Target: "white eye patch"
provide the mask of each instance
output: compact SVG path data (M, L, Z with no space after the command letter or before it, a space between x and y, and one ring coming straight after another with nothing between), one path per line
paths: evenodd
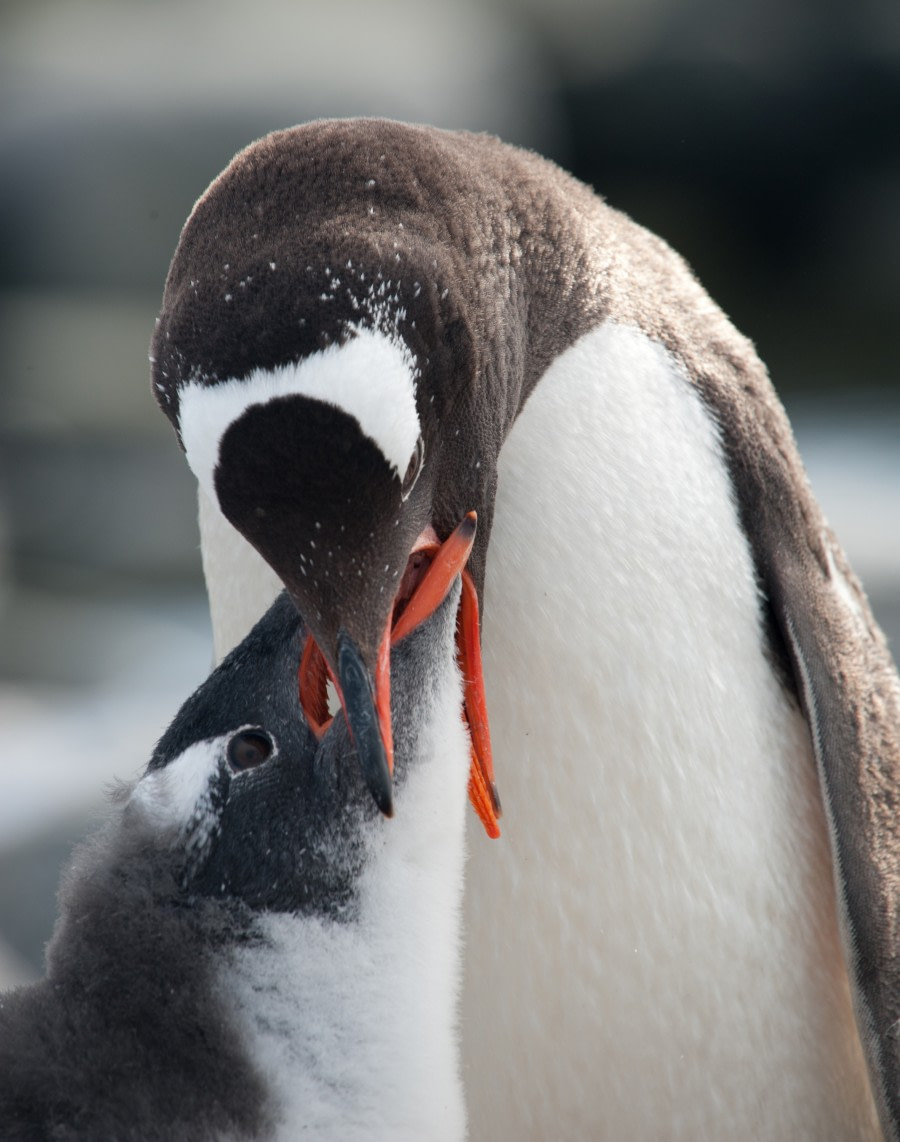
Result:
M184 829L190 824L203 800L208 797L210 784L218 769L229 735L193 743L183 753L161 769L155 769L140 780L131 795L131 802L139 807L158 829Z
M403 343L375 330L361 330L343 345L334 345L292 364L270 370L256 369L244 380L226 380L209 386L191 380L181 388L179 396L179 429L190 467L207 494L216 502L214 479L222 436L247 409L282 396L299 395L329 403L356 419L363 433L378 446L389 466L403 479L421 434L415 399L415 370L411 356Z

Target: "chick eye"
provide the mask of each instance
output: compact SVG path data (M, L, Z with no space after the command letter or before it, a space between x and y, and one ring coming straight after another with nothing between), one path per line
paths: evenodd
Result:
M405 501L411 492L419 476L423 464L424 454L424 444L423 439L420 434L401 485L401 499Z
M274 742L268 734L261 730L253 729L241 731L233 736L228 743L226 752L229 765L233 771L240 772L254 768L264 763L270 756L274 747Z

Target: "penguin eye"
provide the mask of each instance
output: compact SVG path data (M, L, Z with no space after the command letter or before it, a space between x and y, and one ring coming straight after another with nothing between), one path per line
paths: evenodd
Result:
M424 456L424 442L420 433L401 486L401 498L404 502L411 492L418 478L422 467Z
M270 736L262 730L252 729L241 731L233 736L228 743L226 752L229 765L233 771L240 772L257 767L267 760L273 751L274 743Z

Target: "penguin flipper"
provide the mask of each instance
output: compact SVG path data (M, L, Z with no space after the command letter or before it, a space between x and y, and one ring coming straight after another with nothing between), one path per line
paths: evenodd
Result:
M769 595L793 669L803 710L809 723L829 828L845 955L851 979L856 1017L886 1138L900 1141L900 728L900 681L882 634L835 538L826 526L820 536L821 550L800 555L791 545L778 545L768 553Z

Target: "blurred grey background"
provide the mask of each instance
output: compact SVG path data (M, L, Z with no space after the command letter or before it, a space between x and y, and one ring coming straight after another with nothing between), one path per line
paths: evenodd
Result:
M240 147L267 131L319 116L374 114L490 131L551 156L679 249L740 328L754 338L792 415L814 485L896 647L900 644L900 337L900 7L895 0L545 0L331 0L319 2L208 0L4 0L0 12L0 713L7 743L0 814L0 985L40 973L61 862L103 804L104 782L135 776L177 705L207 673L212 654L201 579L192 482L148 388L147 348L169 258L193 201Z

